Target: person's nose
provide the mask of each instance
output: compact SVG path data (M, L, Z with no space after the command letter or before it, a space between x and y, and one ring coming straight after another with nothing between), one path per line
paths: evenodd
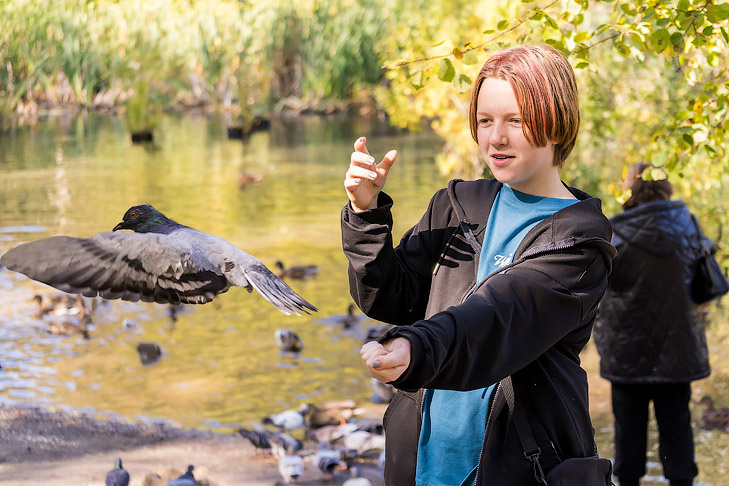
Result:
M503 124L498 122L494 122L491 131L489 135L489 143L493 146L502 146L507 144L508 142L505 129L506 128Z

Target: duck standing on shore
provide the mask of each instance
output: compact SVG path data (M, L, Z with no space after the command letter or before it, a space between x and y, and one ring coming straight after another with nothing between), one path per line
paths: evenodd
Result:
M127 210L122 221L114 227L112 232L101 233L89 238L57 236L23 244L5 253L0 259L0 263L10 270L22 273L33 279L67 292L114 299L163 303L180 303L203 304L209 302L232 286L237 286L257 291L281 312L287 315L308 313L318 310L295 292L256 258L221 238L175 222L149 205L137 205ZM117 232L124 229L132 230L132 233Z

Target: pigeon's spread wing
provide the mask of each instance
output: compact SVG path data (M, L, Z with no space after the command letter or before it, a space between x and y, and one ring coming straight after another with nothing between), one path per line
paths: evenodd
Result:
M206 303L229 288L228 280L206 261L197 261L193 259L189 248L166 235L150 233L101 233L91 238L77 238L58 236L23 244L9 251L0 258L0 263L9 269L22 273L33 279L55 287L65 292L78 293L91 297L98 295L107 299L140 300L161 303Z
M298 315L312 311L318 311L315 307L293 291L286 283L267 268L261 261L222 238L192 229L184 229L175 233L176 237L185 241L194 242L196 246L204 246L207 253L203 256L210 264L224 273L232 285L248 288L252 287L281 312L287 315L293 314Z

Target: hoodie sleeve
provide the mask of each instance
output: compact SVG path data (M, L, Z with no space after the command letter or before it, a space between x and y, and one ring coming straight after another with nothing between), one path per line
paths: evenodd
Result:
M448 200L445 191L441 190L434 195L425 214L415 226L406 232L397 248L393 248L392 227L393 222L391 211L393 201L386 193L379 193L378 208L356 214L347 203L343 210L341 218L343 250L349 261L349 279L351 295L362 311L370 317L385 322L398 325L410 324L424 317L427 304L432 272L438 252L442 248L444 229L437 230L433 220L436 213L442 218L445 212L433 210Z
M572 350L576 356L589 338L598 302L605 290L609 266L600 251L594 248L577 248L573 251L548 254L515 265L504 274L498 274L488 279L462 303L410 326L391 329L380 341L403 336L411 342L411 363L402 376L393 383L397 388L409 391L424 388L468 390L489 386L523 368L561 341L567 346L575 346Z

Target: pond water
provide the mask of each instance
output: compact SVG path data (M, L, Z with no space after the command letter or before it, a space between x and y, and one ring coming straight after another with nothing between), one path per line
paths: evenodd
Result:
M269 131L254 133L246 142L227 140L223 121L202 116L167 116L158 130L155 145L132 145L121 119L91 114L77 117L53 116L34 126L0 136L0 254L22 242L60 234L85 237L113 229L129 206L147 202L177 221L220 236L262 260L270 269L278 259L288 265L312 264L320 267L317 276L305 281L288 281L292 288L320 309L314 316L283 316L257 294L234 288L204 306L185 306L173 320L168 306L112 301L95 309L91 339L48 335L48 322L35 317L34 294L55 295L56 290L0 268L0 402L24 402L81 409L133 419L171 420L180 425L227 432L269 414L307 402L320 403L349 397L364 405L372 394L369 378L360 363L358 351L367 330L378 324L363 317L353 329L342 329L335 321L350 305L345 259L341 252L339 214L346 200L342 183L355 137L366 135L370 152L378 158L394 147L400 154L387 182L387 190L394 198L395 235L399 235L420 218L433 192L448 181L438 173L433 160L443 144L432 132L404 133L373 119L343 117L275 119ZM709 331L714 374L694 385L694 395L711 394L720 405L727 405L729 364L720 358L729 348L725 313L720 308ZM597 356L591 344L582 355L591 380L591 406L601 454L612 457L612 425L608 384L597 375ZM729 466L729 433L696 428L697 455L703 484L722 484ZM303 339L305 349L296 356L280 353L273 339L277 328L293 328ZM153 364L143 365L135 348L142 342L158 343L163 357ZM648 484L663 484L654 439L651 446ZM240 186L241 174L261 178L259 183Z
M354 329L344 330L330 318L345 314L350 301L339 227L339 213L346 200L342 183L355 137L367 135L369 150L376 155L396 147L401 153L387 186L397 201L394 211L399 233L420 217L432 193L446 182L433 163L441 143L431 132L402 133L372 119L334 117L274 120L270 131L254 133L246 142L228 140L221 120L194 116L166 117L154 146L132 145L122 123L114 117L91 116L72 118L53 117L33 127L0 137L0 251L6 250L22 242L59 234L84 237L111 230L130 206L147 202L177 221L220 236L262 260L271 269L279 259L286 265L314 264L320 271L310 281L289 280L291 287L320 309L314 316L283 316L256 293L234 288L206 306L185 306L173 322L165 305L111 301L95 310L91 339L48 335L46 321L35 318L33 295L59 293L16 273L0 270L0 397L6 400L70 406L134 417L167 418L185 426L221 429L259 420L262 416L306 402L351 398L364 403L372 393L369 377L360 364L358 350L367 329L377 324L364 318ZM292 328L301 336L305 348L296 356L280 353L273 338L277 328ZM155 364L143 366L135 348L139 342L155 342L163 349L163 357ZM239 186L240 173L261 178L258 184Z

